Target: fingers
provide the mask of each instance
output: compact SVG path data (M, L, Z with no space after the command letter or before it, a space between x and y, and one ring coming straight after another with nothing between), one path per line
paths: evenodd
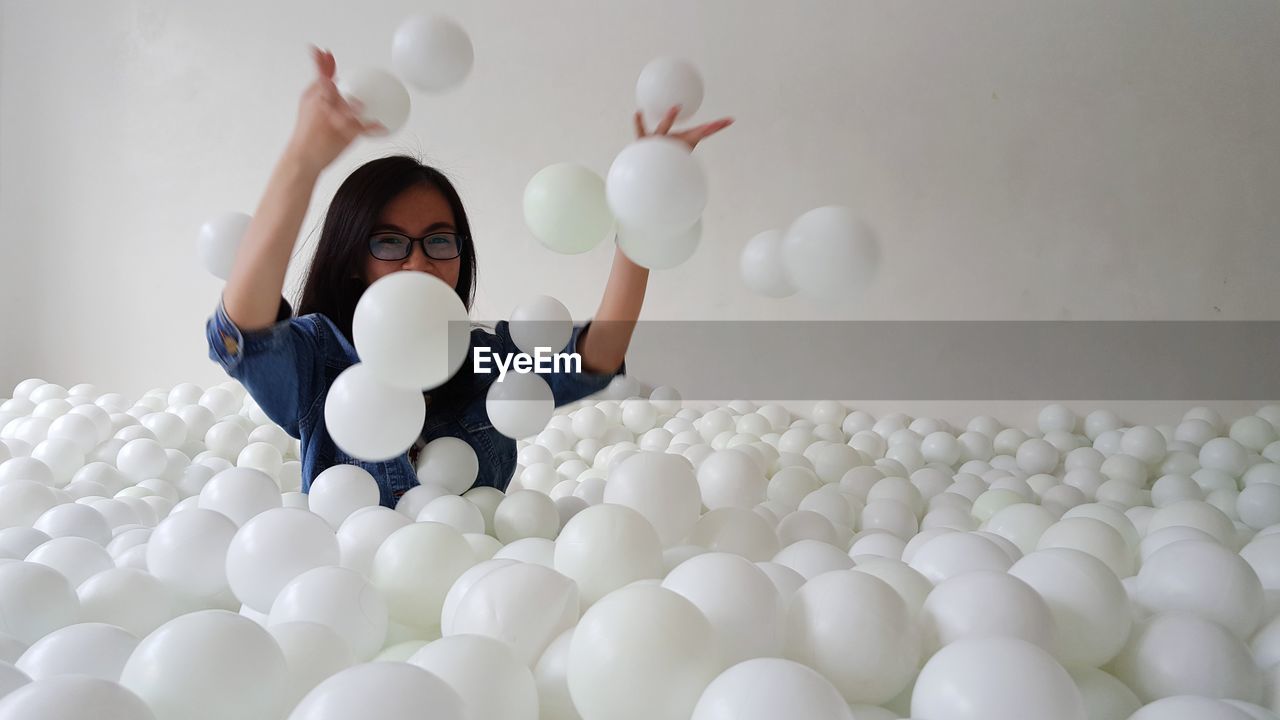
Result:
M322 50L316 46L312 45L311 49L313 61L318 75L322 78L331 80L336 70L336 61L332 53L326 50Z
M644 125L644 121L642 111L636 111L634 118L637 138L643 138L647 136L647 132Z
M666 114L655 130L654 134L659 135L665 135L669 132L675 121L680 110L680 106L673 106Z
M720 120L705 124L677 134L676 136L686 143L692 149L696 147L702 140L724 129L733 123L732 119L726 118Z
M365 132L367 124L363 122L355 111L350 109L345 109L334 112L330 114L330 121L333 127L349 140Z

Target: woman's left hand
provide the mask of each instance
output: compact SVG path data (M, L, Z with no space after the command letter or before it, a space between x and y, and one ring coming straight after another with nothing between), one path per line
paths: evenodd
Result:
M679 140L688 146L691 151L704 139L724 129L733 123L733 118L724 118L688 129L680 132L670 132L680 109L678 106L671 108L652 133L646 131L642 111L637 111L635 115L635 126L638 139L650 136L659 135L666 136Z

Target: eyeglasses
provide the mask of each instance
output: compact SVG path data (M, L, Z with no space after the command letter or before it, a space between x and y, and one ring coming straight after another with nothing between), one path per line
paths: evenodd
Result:
M369 252L376 259L390 261L402 261L411 255L414 243L421 243L425 255L430 259L443 261L457 258L461 253L462 236L448 232L437 232L418 238L413 238L403 234L394 232L378 232L369 238Z

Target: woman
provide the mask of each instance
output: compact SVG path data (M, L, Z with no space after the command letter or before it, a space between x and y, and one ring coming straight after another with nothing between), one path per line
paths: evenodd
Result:
M417 452L429 440L449 435L467 441L476 452L480 465L476 484L505 489L515 468L515 442L494 430L485 411L485 394L495 375L472 375L468 362L452 380L428 393L427 418L417 445L406 455L382 463L356 460L335 445L324 426L324 398L337 375L359 360L350 339L354 309L365 288L382 276L399 271L427 272L452 286L470 311L476 281L476 255L465 210L456 190L443 174L407 156L393 156L368 162L350 175L339 188L329 208L295 314L281 295L286 269L319 174L359 135L379 129L358 119L358 108L344 101L334 84L335 61L331 53L312 49L318 76L302 96L297 124L244 237L218 307L206 324L211 358L243 384L267 416L301 441L303 491L320 472L337 463L352 463L367 469L379 483L382 505L391 506L418 481L414 467ZM648 272L616 250L612 271L595 320L575 327L565 351L580 354L583 372L545 374L558 407L603 389L615 375L625 374L624 356L643 302ZM472 347L487 345L495 356L517 352L506 323L501 321L492 333L478 328L471 332ZM671 135L692 147L731 122L723 120ZM654 132L668 135L678 109L673 108ZM637 135L646 136L641 114L636 114Z

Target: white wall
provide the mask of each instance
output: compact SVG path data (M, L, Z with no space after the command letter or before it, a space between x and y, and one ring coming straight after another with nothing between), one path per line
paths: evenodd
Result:
M1058 319L1276 319L1280 303L1280 81L1280 6L1270 0L1129 0L932 2L711 0L480 2L441 0L427 5L457 17L471 32L478 62L466 86L443 97L417 97L408 128L386 141L362 141L323 178L305 227L312 232L341 177L363 161L396 149L423 153L457 179L481 248L478 319L497 319L529 293L552 293L584 319L593 312L607 276L612 247L568 258L544 250L523 228L519 200L526 180L546 164L572 159L603 171L630 136L634 80L643 64L658 53L687 56L702 68L708 89L700 119L732 114L738 124L698 149L712 187L703 244L689 264L652 276L643 318ZM0 1L0 395L28 375L134 394L186 380L210 384L224 377L206 354L203 325L221 286L198 265L193 245L200 222L224 209L250 211L292 126L299 93L309 78L307 42L330 47L343 67L387 64L392 30L419 2L73 0ZM877 283L860 304L832 308L752 297L737 278L737 254L748 237L831 202L857 206L881 235L885 261Z

